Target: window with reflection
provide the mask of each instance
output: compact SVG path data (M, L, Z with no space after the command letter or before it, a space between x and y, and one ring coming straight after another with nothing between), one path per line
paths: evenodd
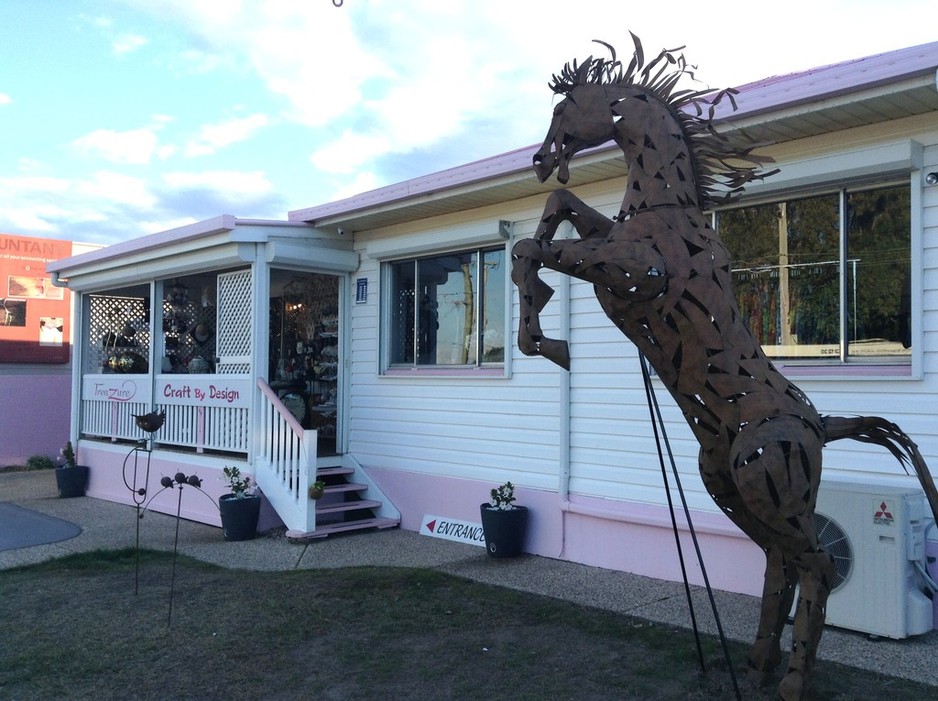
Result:
M734 288L740 310L769 356L784 359L909 362L912 343L910 327L911 209L909 185L894 185L839 192L717 212L717 229L732 253Z
M389 365L393 367L420 366L475 366L504 363L506 330L505 326L506 256L504 248L468 250L387 263L385 269L390 278L387 315Z

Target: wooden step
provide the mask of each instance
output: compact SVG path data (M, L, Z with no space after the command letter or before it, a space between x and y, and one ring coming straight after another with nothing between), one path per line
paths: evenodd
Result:
M349 475L354 473L354 468L337 466L335 467L318 468L317 473L317 479L320 479L324 477Z
M327 494L340 494L361 491L365 491L369 486L365 484L349 483L340 483L342 484L326 485L324 492Z
M287 531L286 536L291 542L300 542L323 538L333 534L358 530L375 529L387 529L399 526L399 519L376 517L354 521L330 523L317 526L316 530L310 533L305 533L294 531Z
M325 515L361 509L370 509L379 508L383 502L373 500L359 500L355 501L326 503L321 506L317 504L316 511L317 515Z

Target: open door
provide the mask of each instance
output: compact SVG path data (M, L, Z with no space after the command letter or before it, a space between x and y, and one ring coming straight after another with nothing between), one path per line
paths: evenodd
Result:
M272 269L271 273L270 336L270 375L268 381L304 428L318 430L318 456L337 454L339 423L341 361L340 356L340 276L334 275Z

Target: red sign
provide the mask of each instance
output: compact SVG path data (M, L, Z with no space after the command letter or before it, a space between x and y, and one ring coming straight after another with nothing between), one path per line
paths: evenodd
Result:
M46 263L71 256L72 245L71 241L24 237L0 233L0 362L23 363L66 363L69 359L70 317L70 292L52 284L51 275L46 273Z

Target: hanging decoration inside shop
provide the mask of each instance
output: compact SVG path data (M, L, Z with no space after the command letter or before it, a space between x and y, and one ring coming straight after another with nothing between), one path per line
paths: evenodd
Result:
M748 661L752 676L763 683L782 659L779 639L799 587L789 666L778 688L781 699L804 698L824 623L826 603L835 572L831 556L818 544L814 512L820 479L822 446L845 437L884 446L903 463L911 462L938 519L938 492L916 445L895 425L879 417L821 417L807 397L772 365L740 315L731 285L730 254L702 210L731 200L745 185L766 175L759 170L766 160L752 154L752 144L735 144L713 128L714 107L725 99L734 103L734 90L714 93L678 88L680 80L695 77L679 49L665 50L646 64L640 41L633 35L635 50L627 65L618 61L610 45L611 59L593 58L567 64L549 85L559 97L546 139L534 157L535 175L544 182L556 169L560 183L568 182L570 159L579 151L613 141L620 147L628 165L627 188L619 214L611 220L562 188L549 195L536 236L518 242L513 249L513 280L518 287L521 305L518 344L523 354L543 356L569 370L568 342L543 335L538 318L554 291L537 276L544 267L590 282L607 317L635 344L673 396L700 445L699 467L706 489L725 514L766 552L767 564L758 633ZM562 222L570 222L580 238L553 240Z
M164 354L160 364L162 373L206 374L215 371L212 362L215 356L215 333L216 311L211 298L209 286L203 285L198 299L190 295L189 286L175 279L164 288L162 311L163 315L162 329Z

